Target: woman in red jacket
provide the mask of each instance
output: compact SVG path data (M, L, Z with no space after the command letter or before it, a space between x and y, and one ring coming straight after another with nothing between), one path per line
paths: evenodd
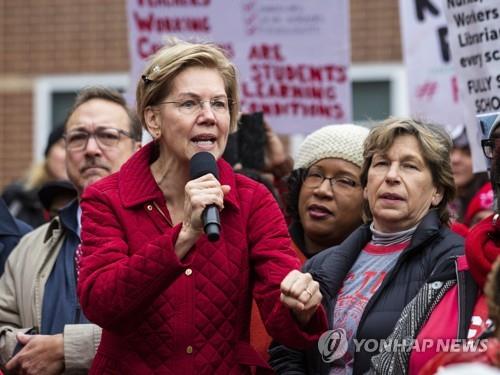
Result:
M235 68L215 45L179 42L158 51L151 59L137 88L137 109L141 121L154 140L139 151L117 173L87 188L82 199L82 249L78 289L82 308L89 319L104 328L102 338L91 370L91 374L230 374L249 373L251 365L259 364L259 358L249 344L249 321L252 296L256 299L268 332L298 349L312 344L327 326L323 309L316 310L322 298L318 286L310 276L298 273L299 262L292 249L283 217L274 199L265 187L241 175L234 174L230 166L221 158L229 132L235 128L238 111L238 92ZM219 180L209 173L190 179L190 159L202 150L210 153L217 161ZM202 213L208 205L216 205L220 211L220 239L212 243L203 232Z

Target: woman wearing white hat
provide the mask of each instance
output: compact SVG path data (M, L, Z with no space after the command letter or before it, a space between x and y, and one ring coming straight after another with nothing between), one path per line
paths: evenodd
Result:
M292 219L289 229L297 255L303 262L323 249L340 244L351 232L362 224L363 193L360 182L361 166L363 162L363 143L368 133L368 128L350 124L343 125L330 125L323 127L308 135L300 147L295 160L294 169L288 179L287 211ZM267 350L271 342L254 304L251 325L251 344L264 358L268 357Z
M306 259L326 248L339 244L355 229L362 224L362 215L363 193L360 182L361 167L363 162L363 143L368 133L368 129L361 126L347 124L326 126L309 135L302 144L295 159L295 168L289 179L289 193L287 201L287 209L292 219L289 230L295 244Z

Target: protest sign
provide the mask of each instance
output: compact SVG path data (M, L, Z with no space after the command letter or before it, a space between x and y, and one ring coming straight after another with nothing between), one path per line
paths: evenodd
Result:
M136 83L142 73L147 57L163 46L169 37L173 36L196 41L211 41L224 48L238 69L240 78L242 110L246 112L262 111L275 131L282 134L309 133L326 124L351 122L351 89L348 73L350 62L349 4L347 0L310 0L306 2L299 0L250 0L234 1L212 0L129 0L127 9L128 15L132 87Z

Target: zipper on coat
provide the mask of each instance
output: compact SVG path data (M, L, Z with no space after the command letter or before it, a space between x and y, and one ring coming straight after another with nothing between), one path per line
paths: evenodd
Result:
M458 270L458 262L459 261L455 260L455 272L457 281L458 295L457 301L458 305L458 318L457 333L456 337L459 338L460 336L461 319L462 315L461 307L462 293L461 294L462 289L462 285L460 277L460 273Z
M467 296L466 295L466 286L465 273L458 270L458 265L456 262L456 269L458 292L458 309L459 313L458 316L457 339L467 339L468 333L468 328L465 321Z
M421 242L417 244L413 244L410 242L409 248L405 249L398 259L392 270L388 273L375 293L370 299L366 305L358 325L356 336L369 310L377 300L386 286L390 283L397 273L406 259L413 254L415 248L425 248L427 243L434 241L438 233L433 235ZM431 274L427 276L430 277L432 273ZM424 285L425 279L422 285Z
M359 321L356 331L355 339L359 337L359 332L369 311L373 306L382 293L386 286L392 281L406 259L413 254L412 249L425 247L428 242L434 241L437 234L434 234L422 242L418 244L414 245L410 242L410 248L405 249L398 259L395 265L392 269L386 276L376 292L372 296L367 303ZM356 353L355 354L353 371L356 373ZM422 285L424 285L425 279Z
M81 309L78 303L77 304L75 307L75 313L74 320L74 324L78 324L80 323L81 313Z

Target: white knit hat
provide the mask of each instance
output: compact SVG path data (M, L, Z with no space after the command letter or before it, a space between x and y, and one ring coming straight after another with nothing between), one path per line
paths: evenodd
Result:
M320 160L327 158L339 158L350 162L361 167L363 162L363 143L369 132L367 128L360 126L349 124L331 125L325 126L307 136L301 145L295 159L294 169L303 168L308 168Z

